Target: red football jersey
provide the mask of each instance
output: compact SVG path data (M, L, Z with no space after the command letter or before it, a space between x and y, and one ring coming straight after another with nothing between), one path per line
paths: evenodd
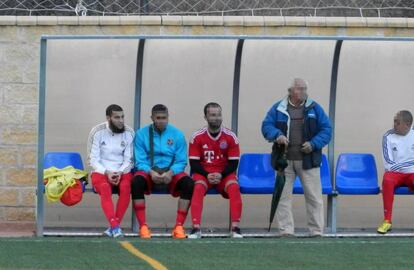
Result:
M209 173L218 172L222 172L226 166L229 160L239 159L240 153L239 143L235 134L229 129L222 127L218 136L214 139L209 133L207 127L205 127L194 133L190 141L189 150L189 159L193 159L200 160L202 167Z

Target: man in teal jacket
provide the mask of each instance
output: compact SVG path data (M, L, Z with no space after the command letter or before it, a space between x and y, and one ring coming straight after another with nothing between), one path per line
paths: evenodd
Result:
M149 195L154 188L161 188L166 187L171 195L175 197L179 197L176 224L172 232L172 238L186 238L185 231L183 227L189 208L194 186L194 182L184 171L187 164L187 147L184 135L181 131L168 123L168 110L166 106L160 104L153 106L151 118L154 123L136 131L136 136L134 142L135 164L135 173L132 183L131 191L135 213L140 226L140 238L151 238L151 233L146 223L145 206L145 201L144 194Z

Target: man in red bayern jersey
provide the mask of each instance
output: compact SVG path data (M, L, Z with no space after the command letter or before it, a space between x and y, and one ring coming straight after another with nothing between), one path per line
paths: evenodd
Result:
M200 228L204 197L209 189L214 188L225 198L229 198L230 204L231 219L232 227L230 236L234 238L242 238L239 225L242 209L242 202L236 172L239 163L240 151L238 139L232 131L222 126L222 109L219 104L211 102L204 106L204 111L205 119L208 125L194 133L189 145L189 157L191 169L195 183L191 204L191 211L193 227L192 231L188 238L196 239L201 238L201 232Z

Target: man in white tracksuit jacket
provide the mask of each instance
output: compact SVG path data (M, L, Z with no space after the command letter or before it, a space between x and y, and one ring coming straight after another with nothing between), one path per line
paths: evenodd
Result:
M383 155L385 170L383 178L382 189L384 209L384 220L377 230L378 233L384 234L391 230L392 209L395 189L400 186L407 186L410 190L414 191L414 129L412 128L413 118L412 114L408 111L402 110L395 115L394 120L394 128L385 133L383 137Z

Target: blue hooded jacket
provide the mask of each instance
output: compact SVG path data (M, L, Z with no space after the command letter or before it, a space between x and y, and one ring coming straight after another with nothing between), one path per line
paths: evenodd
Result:
M305 141L309 141L311 143L313 150L310 154L303 154L303 168L308 169L320 166L322 157L322 148L328 144L331 139L332 133L332 129L329 118L325 113L320 105L308 97L305 104L304 115L304 137ZM264 138L270 142L274 142L281 134L289 138L290 117L287 110L288 99L287 97L282 100L274 104L268 112L264 120L263 119L261 130Z

